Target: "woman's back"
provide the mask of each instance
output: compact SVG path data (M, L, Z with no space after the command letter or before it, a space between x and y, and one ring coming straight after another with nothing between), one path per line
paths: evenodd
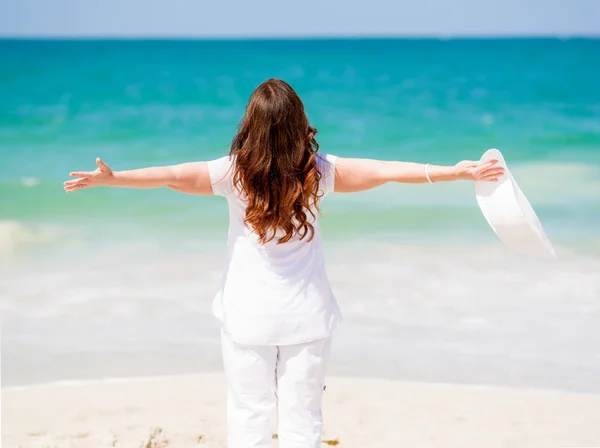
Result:
M326 337L342 319L326 275L317 208L319 204L315 204L308 214L308 219L313 229L312 238L302 237L297 232L284 243L279 243L284 234L281 230L275 231L274 238L264 242L246 222L248 199L242 188L234 187L235 157L225 157L209 162L209 171L214 194L224 196L228 199L230 219L226 268L213 305L213 312L222 322L225 330L239 343L258 345L281 345L301 343ZM315 160L319 174L318 200L334 189L335 169L335 156L316 155Z

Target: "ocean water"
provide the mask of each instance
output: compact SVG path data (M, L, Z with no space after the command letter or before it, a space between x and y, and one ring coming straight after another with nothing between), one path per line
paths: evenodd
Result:
M600 40L519 39L485 40L368 40L212 41L34 41L0 40L0 312L3 324L3 377L6 384L89 377L153 374L219 368L218 325L210 315L210 303L221 272L227 228L226 204L222 198L192 197L166 190L91 189L66 196L61 186L70 171L92 169L98 155L116 170L216 158L226 153L252 89L271 76L287 80L303 98L311 123L318 128L321 151L344 156L450 164L466 159L476 160L492 146L501 149L513 174L534 207L559 255L557 263L545 263L514 255L502 247L480 213L471 184L388 185L367 193L327 197L321 222L326 242L329 275L347 322L339 330L332 362L332 373L559 388L600 392L600 83Z

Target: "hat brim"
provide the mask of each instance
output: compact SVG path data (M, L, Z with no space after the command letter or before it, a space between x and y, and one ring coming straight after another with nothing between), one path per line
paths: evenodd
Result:
M478 205L487 221L499 238L506 246L517 252L539 258L552 259L556 258L554 250L535 212L510 173L502 154L496 149L490 149L484 153L479 162L480 165L492 159L498 160L497 166L505 167L505 174L496 182L475 181L475 188Z

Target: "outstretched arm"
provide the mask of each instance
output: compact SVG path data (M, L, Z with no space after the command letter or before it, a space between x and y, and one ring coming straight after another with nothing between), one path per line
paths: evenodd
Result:
M166 187L189 194L206 195L212 195L213 193L207 162L193 162L170 166L154 167L125 171L113 172L99 157L96 161L98 168L91 172L73 172L69 175L75 178L64 183L65 192L69 193L80 189L101 186L137 188L151 188Z
M424 183L428 182L426 175L426 165L417 163L405 162L383 161L370 159L355 159L338 157L335 164L335 191L348 193L368 190L389 182L412 183ZM494 160L479 166L477 162L463 161L454 166L441 166L431 165L427 166L427 171L432 182L439 182L459 180L496 181L504 174L504 168L495 166L498 161Z

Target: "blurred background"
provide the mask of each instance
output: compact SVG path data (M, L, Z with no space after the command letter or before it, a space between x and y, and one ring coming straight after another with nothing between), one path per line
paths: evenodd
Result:
M116 170L218 158L226 153L251 91L271 76L287 80L302 97L323 152L344 156L449 164L480 157L487 148L499 147L517 181L537 212L560 258L556 263L541 262L511 253L501 245L478 209L472 184L391 185L353 196L332 195L325 200L322 220L330 279L346 320L337 333L330 372L335 374L379 376L413 380L498 384L600 392L600 3L594 0L346 1L305 1L301 3L224 1L219 2L115 0L4 0L0 5L0 301L3 386L51 381L216 370L221 368L218 324L209 309L222 271L228 219L223 198L187 196L167 190L90 189L66 196L61 186L71 170L91 170L98 155Z

